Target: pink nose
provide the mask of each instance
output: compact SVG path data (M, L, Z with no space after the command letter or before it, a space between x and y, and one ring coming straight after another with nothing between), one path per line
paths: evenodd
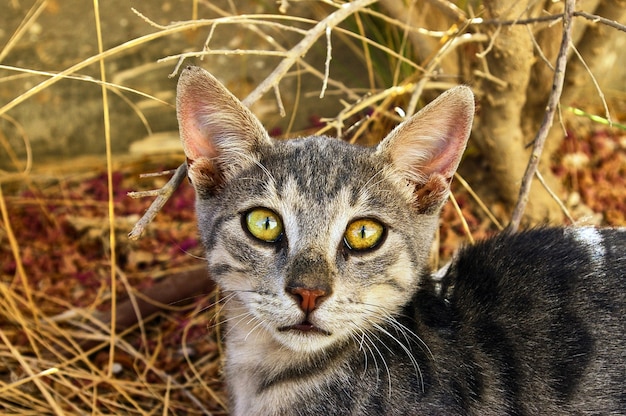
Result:
M327 291L320 289L310 289L298 287L293 288L288 286L287 291L292 294L298 303L300 308L307 314L311 313L327 295Z

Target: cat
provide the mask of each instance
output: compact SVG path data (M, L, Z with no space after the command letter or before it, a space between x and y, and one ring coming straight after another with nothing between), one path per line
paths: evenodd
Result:
M177 115L191 183L195 187L197 219L211 277L220 285L224 297L225 345L225 376L233 415L449 415L626 414L626 233L623 229L541 228L510 235L504 234L462 249L438 280L428 269L429 250L449 188L469 137L474 114L474 97L469 87L459 86L447 91L391 132L377 147L365 148L320 135L291 140L272 140L258 119L206 70L190 66L183 70L177 88Z

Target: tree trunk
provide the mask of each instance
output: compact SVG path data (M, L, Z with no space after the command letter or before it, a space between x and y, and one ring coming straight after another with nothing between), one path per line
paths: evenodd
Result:
M531 70L534 60L533 46L528 29L522 25L501 26L499 33L491 33L494 38L492 46L485 58L489 74L502 82L496 82L489 78L483 78L481 89L484 95L480 104L480 121L475 132L474 139L489 164L494 183L501 198L512 208L518 197L520 182L529 159L529 150L527 146L534 136L524 136L522 129L523 113ZM526 216L532 223L559 220L561 216L558 206L539 183L534 183L532 188ZM487 18L506 20L511 20L524 17L529 3L512 0L502 1L494 0L486 0Z

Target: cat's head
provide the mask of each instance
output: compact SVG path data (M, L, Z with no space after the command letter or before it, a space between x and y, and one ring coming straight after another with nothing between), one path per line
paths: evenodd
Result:
M197 194L197 216L211 276L223 289L231 326L254 339L255 335L269 338L294 351L315 351L338 342L359 341L397 313L409 300L418 287L420 276L425 268L440 209L448 195L449 184L457 167L469 136L474 109L473 96L468 87L457 87L445 93L419 113L402 123L375 148L358 147L335 139L314 136L296 140L280 141L271 139L257 118L207 72L197 67L188 67L183 71L178 85L177 108L181 137L188 161L189 175Z

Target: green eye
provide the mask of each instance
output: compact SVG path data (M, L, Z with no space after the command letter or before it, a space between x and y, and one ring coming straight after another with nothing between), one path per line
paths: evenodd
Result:
M245 216L245 225L251 234L258 239L267 242L275 242L279 240L283 232L283 224L277 213L265 208L255 208L247 213Z
M360 251L374 248L381 242L384 235L385 229L383 225L379 221L372 219L357 219L349 224L344 234L344 240L349 249Z

